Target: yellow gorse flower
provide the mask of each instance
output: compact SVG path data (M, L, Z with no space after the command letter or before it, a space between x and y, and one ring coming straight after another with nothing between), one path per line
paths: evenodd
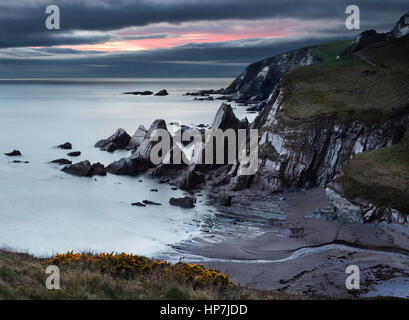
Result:
M75 253L71 251L64 254L58 254L45 262L46 265L80 265L97 268L100 272L109 273L115 276L131 276L134 274L144 274L158 271L161 276L169 278L192 282L196 286L206 286L211 285L223 287L226 286L234 286L228 277L214 270L205 268L203 265L184 263L171 264L165 261L152 260L142 256L135 255L131 255L124 253L119 254L109 253L91 254L79 253Z

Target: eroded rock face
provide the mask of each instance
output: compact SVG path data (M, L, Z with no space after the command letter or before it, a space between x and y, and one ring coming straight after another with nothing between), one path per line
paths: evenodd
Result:
M390 32L393 38L401 38L409 34L409 12L408 12L400 18L400 19L394 27L391 32Z
M343 121L328 117L306 121L290 121L285 114L279 111L283 108L281 88L277 88L275 99L270 102L254 122L252 126L259 129L259 166L257 172L250 183L273 192L296 188L302 188L323 187L335 177L355 154L387 146L399 142L409 124L409 113L397 114L386 120L380 120L376 122L367 122L360 120ZM242 183L246 185L248 181L243 177ZM236 177L232 180L238 182L238 178Z
M379 206L361 198L349 199L344 194L342 185L340 183L332 182L327 185L326 192L333 208L333 211L337 218L357 223L381 222L405 224L409 224L409 215L387 206Z
M272 57L259 61L248 66L242 74L230 84L231 85L222 92L228 94L232 94L233 99L239 101L261 101L267 99L283 75L295 67L307 65L317 62L317 59L312 55L313 47L309 47L292 51Z
M135 149L140 146L143 141L144 140L147 133L147 129L142 125L140 126L139 126L130 140L128 145L127 148L127 149L131 150Z
M127 147L131 139L131 138L124 129L120 128L118 129L117 129L113 135L106 139L101 140L96 143L95 147L99 148L103 148L107 146L107 145L111 143L115 143L116 147L119 148L123 148Z

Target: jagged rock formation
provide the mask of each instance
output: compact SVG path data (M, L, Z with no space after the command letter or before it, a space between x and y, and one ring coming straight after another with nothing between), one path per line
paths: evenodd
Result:
M409 34L409 13L407 13L401 17L390 32L384 33L378 33L374 30L368 30L361 33L357 36L351 44L345 51L340 54L341 57L349 55L357 52L375 43L382 41L387 41L401 38Z
M145 135L144 139L138 147L134 150L132 155L127 158L123 158L108 165L106 169L109 173L121 175L133 174L139 172L144 171L150 168L154 168L156 165L152 163L150 153L153 147L157 142L151 140L151 136L153 132L157 129L162 129L167 130L166 122L160 119L154 121ZM130 136L128 142L126 145L132 140Z
M259 61L248 66L241 75L230 84L223 92L225 94L231 94L234 100L241 101L259 101L267 99L282 76L295 67L308 65L318 61L313 55L313 47L308 47L285 53Z

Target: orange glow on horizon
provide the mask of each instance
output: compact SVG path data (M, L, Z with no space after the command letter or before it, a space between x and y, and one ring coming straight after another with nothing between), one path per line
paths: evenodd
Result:
M168 48L191 43L221 42L225 41L238 40L253 38L281 38L290 35L290 33L269 33L247 34L211 34L206 33L202 34L191 34L175 35L173 38L171 34L168 38L152 39L126 40L122 41L112 41L100 44L84 45L72 45L56 46L62 48L69 48L77 50L90 50L111 52L120 51L135 51L164 48Z

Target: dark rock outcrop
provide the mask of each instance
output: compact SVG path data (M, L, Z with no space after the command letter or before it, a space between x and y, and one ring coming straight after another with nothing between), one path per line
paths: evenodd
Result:
M60 170L62 171L69 174L76 176L84 177L88 177L92 175L90 175L91 169L91 163L87 160L75 164L69 165L65 167L62 169Z
M86 177L90 177L96 175L100 176L104 176L106 175L106 171L103 165L99 163L92 164L87 160L75 164L69 165L60 170L64 172L75 176Z
M390 32L384 33L378 33L374 30L367 30L359 34L345 51L340 54L340 58L355 53L373 44L378 42L401 38L409 34L409 13L404 14Z
M20 156L22 155L20 151L18 150L12 150L14 151L7 153L3 153L7 156L12 157L16 156Z
M159 92L155 93L155 96L165 96L169 95L169 94L166 89L162 89L164 90L160 90Z
M381 222L405 224L409 224L409 216L407 213L403 213L389 206L383 205L378 205L366 200L361 197L357 197L353 199L349 199L345 194L342 185L336 182L330 182L326 188L326 193L330 201L333 214L335 218L346 221L357 223L366 223L376 221Z
M77 151L73 152L71 152L66 155L72 157L77 157L81 155L81 152Z
M68 165L72 164L72 161L71 161L67 159L61 158L62 159L57 159L50 162L51 163L53 163L61 165Z
M147 200L143 200L143 203L146 205L155 205L160 206L163 204L159 203L153 201Z
M107 174L107 172L105 168L100 162L92 164L90 174L92 176L106 176Z
M136 91L132 92L126 92L122 94L135 95L151 95L154 93L151 91Z
M136 202L131 204L133 206L143 207L146 207L146 204L140 202Z
M199 185L205 182L205 175L201 172L197 170L195 165L191 165L186 170L182 172L181 176L176 180L176 186L179 188L186 190L190 190Z
M218 110L215 116L211 126L212 129L219 129L223 130L232 129L236 130L239 129L246 129L248 125L248 121L246 118L241 121L236 117L231 106L231 105L225 103L224 102Z
M63 144L59 144L61 145L57 146L58 148L68 150L72 149L72 144L70 142L66 142Z
M120 149L125 148L127 147L131 139L131 138L124 129L120 128L121 129L117 129L115 133L111 136L109 138L98 141L95 145L95 147L99 148L103 148L107 146L108 144L113 143Z
M169 203L174 206L178 206L184 208L194 208L195 206L195 199L191 197L187 196L180 198L170 198Z
M115 142L111 142L109 143L103 147L102 146L101 150L106 151L111 153L117 150L118 148L117 144Z
M409 12L408 12L399 19L399 20L391 31L390 33L392 38L394 38L398 39L403 37L409 34Z
M160 129L167 130L166 122L160 119L154 121L147 132L144 139L137 149L134 149L133 154L127 158L123 158L119 160L114 162L107 166L107 171L113 174L124 175L128 175L133 174L147 170L147 169L156 167L157 165L152 163L150 156L150 153L153 147L157 142L150 140L152 135L156 129ZM129 145L129 139L127 145Z

